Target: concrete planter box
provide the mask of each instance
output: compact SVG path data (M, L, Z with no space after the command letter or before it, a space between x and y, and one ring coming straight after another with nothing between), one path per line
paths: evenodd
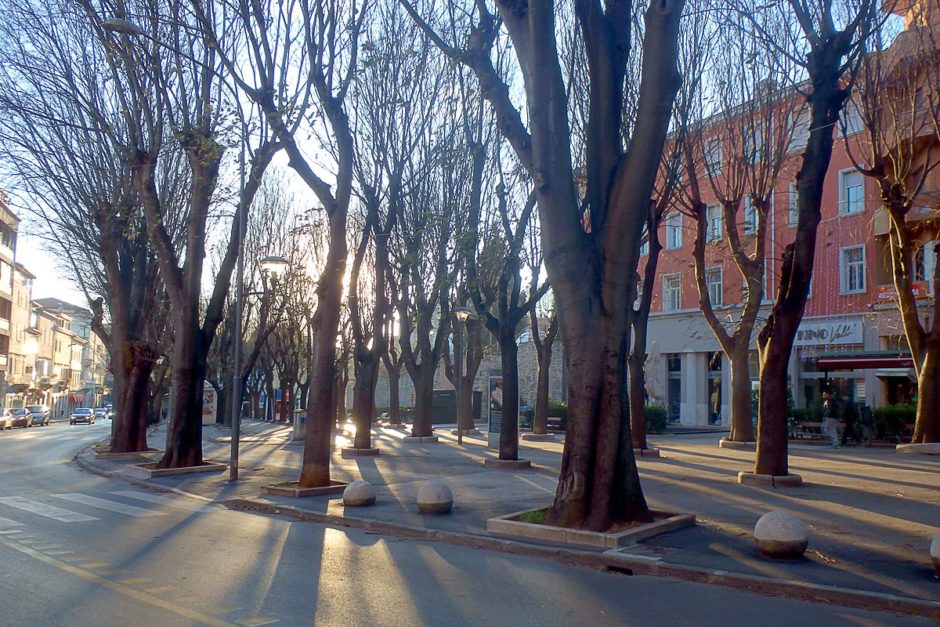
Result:
M464 429L460 430L456 429L452 429L451 432L452 435L462 435L466 437L482 437L482 432L476 428L471 429Z
M522 433L520 437L523 441L544 442L553 442L557 441L555 433L539 434L529 432L527 433Z
M379 456L380 452L377 447L365 448L356 448L349 447L341 449L341 454L343 458L362 457L372 457Z
M755 441L751 441L743 442L730 440L722 437L719 442L719 447L723 448L739 450L756 450L757 442Z
M520 521L520 517L527 513L544 511L546 507L516 512L487 520L487 532L532 540L539 540L556 543L608 549L632 545L651 537L694 525L696 519L694 514L680 513L670 513L654 510L650 512L658 519L651 523L638 525L622 531L606 533L588 531Z
M268 494L298 498L337 494L342 494L349 483L332 480L330 486L303 488L298 487L299 482L295 481L285 485L269 485L264 487L264 492Z
M650 458L661 458L661 453L659 449L652 448L644 449L637 449L635 448L633 449L635 457Z
M408 443L439 443L439 437L435 435L430 436L406 436L402 438L403 442Z
M919 443L915 444L898 444L896 447L896 452L902 454L915 454L940 455L940 443Z
M738 473L738 483L746 485L753 485L767 487L800 487L803 483L801 475L790 474L781 476L758 474L751 472L742 471Z
M219 472L225 471L229 466L226 464L205 461L202 465L189 467L171 468L162 469L157 467L158 462L153 462L131 465L125 471L126 473L136 477L148 479L169 476L200 473Z
M500 469L521 470L523 469L531 469L531 461L527 459L505 460L490 458L486 458L484 461L484 466L489 468Z

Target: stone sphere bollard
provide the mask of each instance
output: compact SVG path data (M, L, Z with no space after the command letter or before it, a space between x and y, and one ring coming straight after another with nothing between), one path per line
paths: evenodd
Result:
M940 533L932 539L929 551L935 570L937 577L940 578Z
M343 493L343 501L344 505L353 507L360 506L369 506L374 504L376 499L376 493L374 488L369 482L362 480L356 480L347 485Z
M451 511L453 504L453 494L449 487L442 481L431 481L423 486L419 491L417 495L417 503L419 511L424 514L443 514Z
M754 530L754 537L758 547L763 555L773 558L797 558L802 556L808 546L808 536L806 528L802 521L789 511L777 510L763 515L756 524Z

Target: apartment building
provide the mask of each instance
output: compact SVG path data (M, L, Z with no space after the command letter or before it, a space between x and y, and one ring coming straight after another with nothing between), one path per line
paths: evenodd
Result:
M796 407L818 404L823 385L849 395L859 404L872 406L911 401L916 395L916 381L897 307L888 251L888 223L875 182L854 168L848 148L862 127L849 107L839 127L824 190L811 289L789 365L790 387ZM662 245L649 324L648 392L654 401L666 405L670 419L687 425L728 424L730 417L730 366L701 311L692 253L697 228L690 216L674 209L666 214L658 235ZM795 177L808 132L796 126L784 167L774 186L768 218L764 298L751 341L750 377L756 391L758 374L756 340L779 286L783 250L795 237L797 219ZM933 307L933 270L936 263L935 246L940 238L940 177L934 170L909 221L909 233L918 246L912 265L916 280L914 291L925 318ZM721 211L708 206L705 281L716 314L721 320L733 321L739 316L746 290L742 276L722 241ZM745 240L754 238L753 215L745 200L739 211L739 231ZM713 153L703 158L720 168L722 146L717 142Z
M13 286L13 301L10 324L11 329L6 390L4 406L11 408L21 407L42 400L36 385L35 363L38 350L38 341L31 327L31 315L32 309L31 300L33 283L36 277L21 264L17 263L14 265Z
M82 348L77 371L71 374L77 378L71 388L72 394L87 406L98 406L102 398L109 393L108 368L110 361L106 346L92 330L93 313L89 309L55 298L40 298L33 303L48 312L61 314L68 322L68 330L76 342L80 339Z
M10 209L7 195L0 190L0 395L5 391L7 382L11 336L11 321L13 309L14 272L16 241L17 233L20 220Z

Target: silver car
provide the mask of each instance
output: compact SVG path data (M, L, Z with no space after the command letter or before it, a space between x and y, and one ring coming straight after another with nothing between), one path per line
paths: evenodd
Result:
M32 416L34 425L41 426L46 426L50 424L50 411L48 405L30 405L25 408Z

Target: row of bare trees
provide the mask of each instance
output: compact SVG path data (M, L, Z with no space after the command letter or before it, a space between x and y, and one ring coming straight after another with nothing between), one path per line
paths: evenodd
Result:
M416 387L413 437L432 435L432 392L441 363L462 397L459 425L467 428L472 388L487 332L500 347L505 407L518 405L517 336L528 319L537 348L540 374L535 429L544 432L552 340L560 336L568 369L569 417L561 473L550 518L555 524L601 529L649 517L632 449L646 447L642 413L647 334L664 215L679 210L697 227L693 259L702 312L732 366L732 439L758 442L756 473L787 475L786 423L787 367L811 281L824 180L847 101L861 109L870 140L854 152L861 171L877 180L892 221L891 250L902 313L922 384L916 441L936 441L940 332L926 329L911 298L909 215L935 166L931 146L939 138L935 99L922 85L935 83L936 45L903 62L878 49L884 21L875 0L791 0L752 8L734 0L712 0L700 6L669 0L641 5L627 0L362 1L280 0L70 0L52 9L29 0L15 0L17 17L4 30L0 125L18 184L39 201L37 213L57 236L98 315L96 329L111 349L120 417L111 444L116 451L146 447L143 405L159 355L166 355L174 392L163 466L200 464L203 380L217 386L224 416L231 415L230 380L240 376L250 397L281 384L283 413L298 390L308 425L299 485L329 485L331 429L344 401L351 362L357 448L370 448L379 366L383 363L394 391L403 368ZM773 193L782 177L794 178L795 239L787 245L778 269L766 253ZM723 319L707 273L716 260L730 258L746 286L745 304ZM232 274L238 249L236 224L249 217L247 292L256 292L234 338ZM276 285L251 263L265 252L290 256L291 269ZM453 311L473 307L466 351L452 355ZM757 340L760 390L757 435L752 431L749 354ZM517 414L507 412L500 439L500 459L518 458ZM902 103L890 124L876 95L888 90ZM537 321L550 284L555 311L545 334ZM229 352L240 341L247 347L242 373L231 372ZM286 164L284 175L268 170L275 159ZM768 275L777 288L765 296Z

